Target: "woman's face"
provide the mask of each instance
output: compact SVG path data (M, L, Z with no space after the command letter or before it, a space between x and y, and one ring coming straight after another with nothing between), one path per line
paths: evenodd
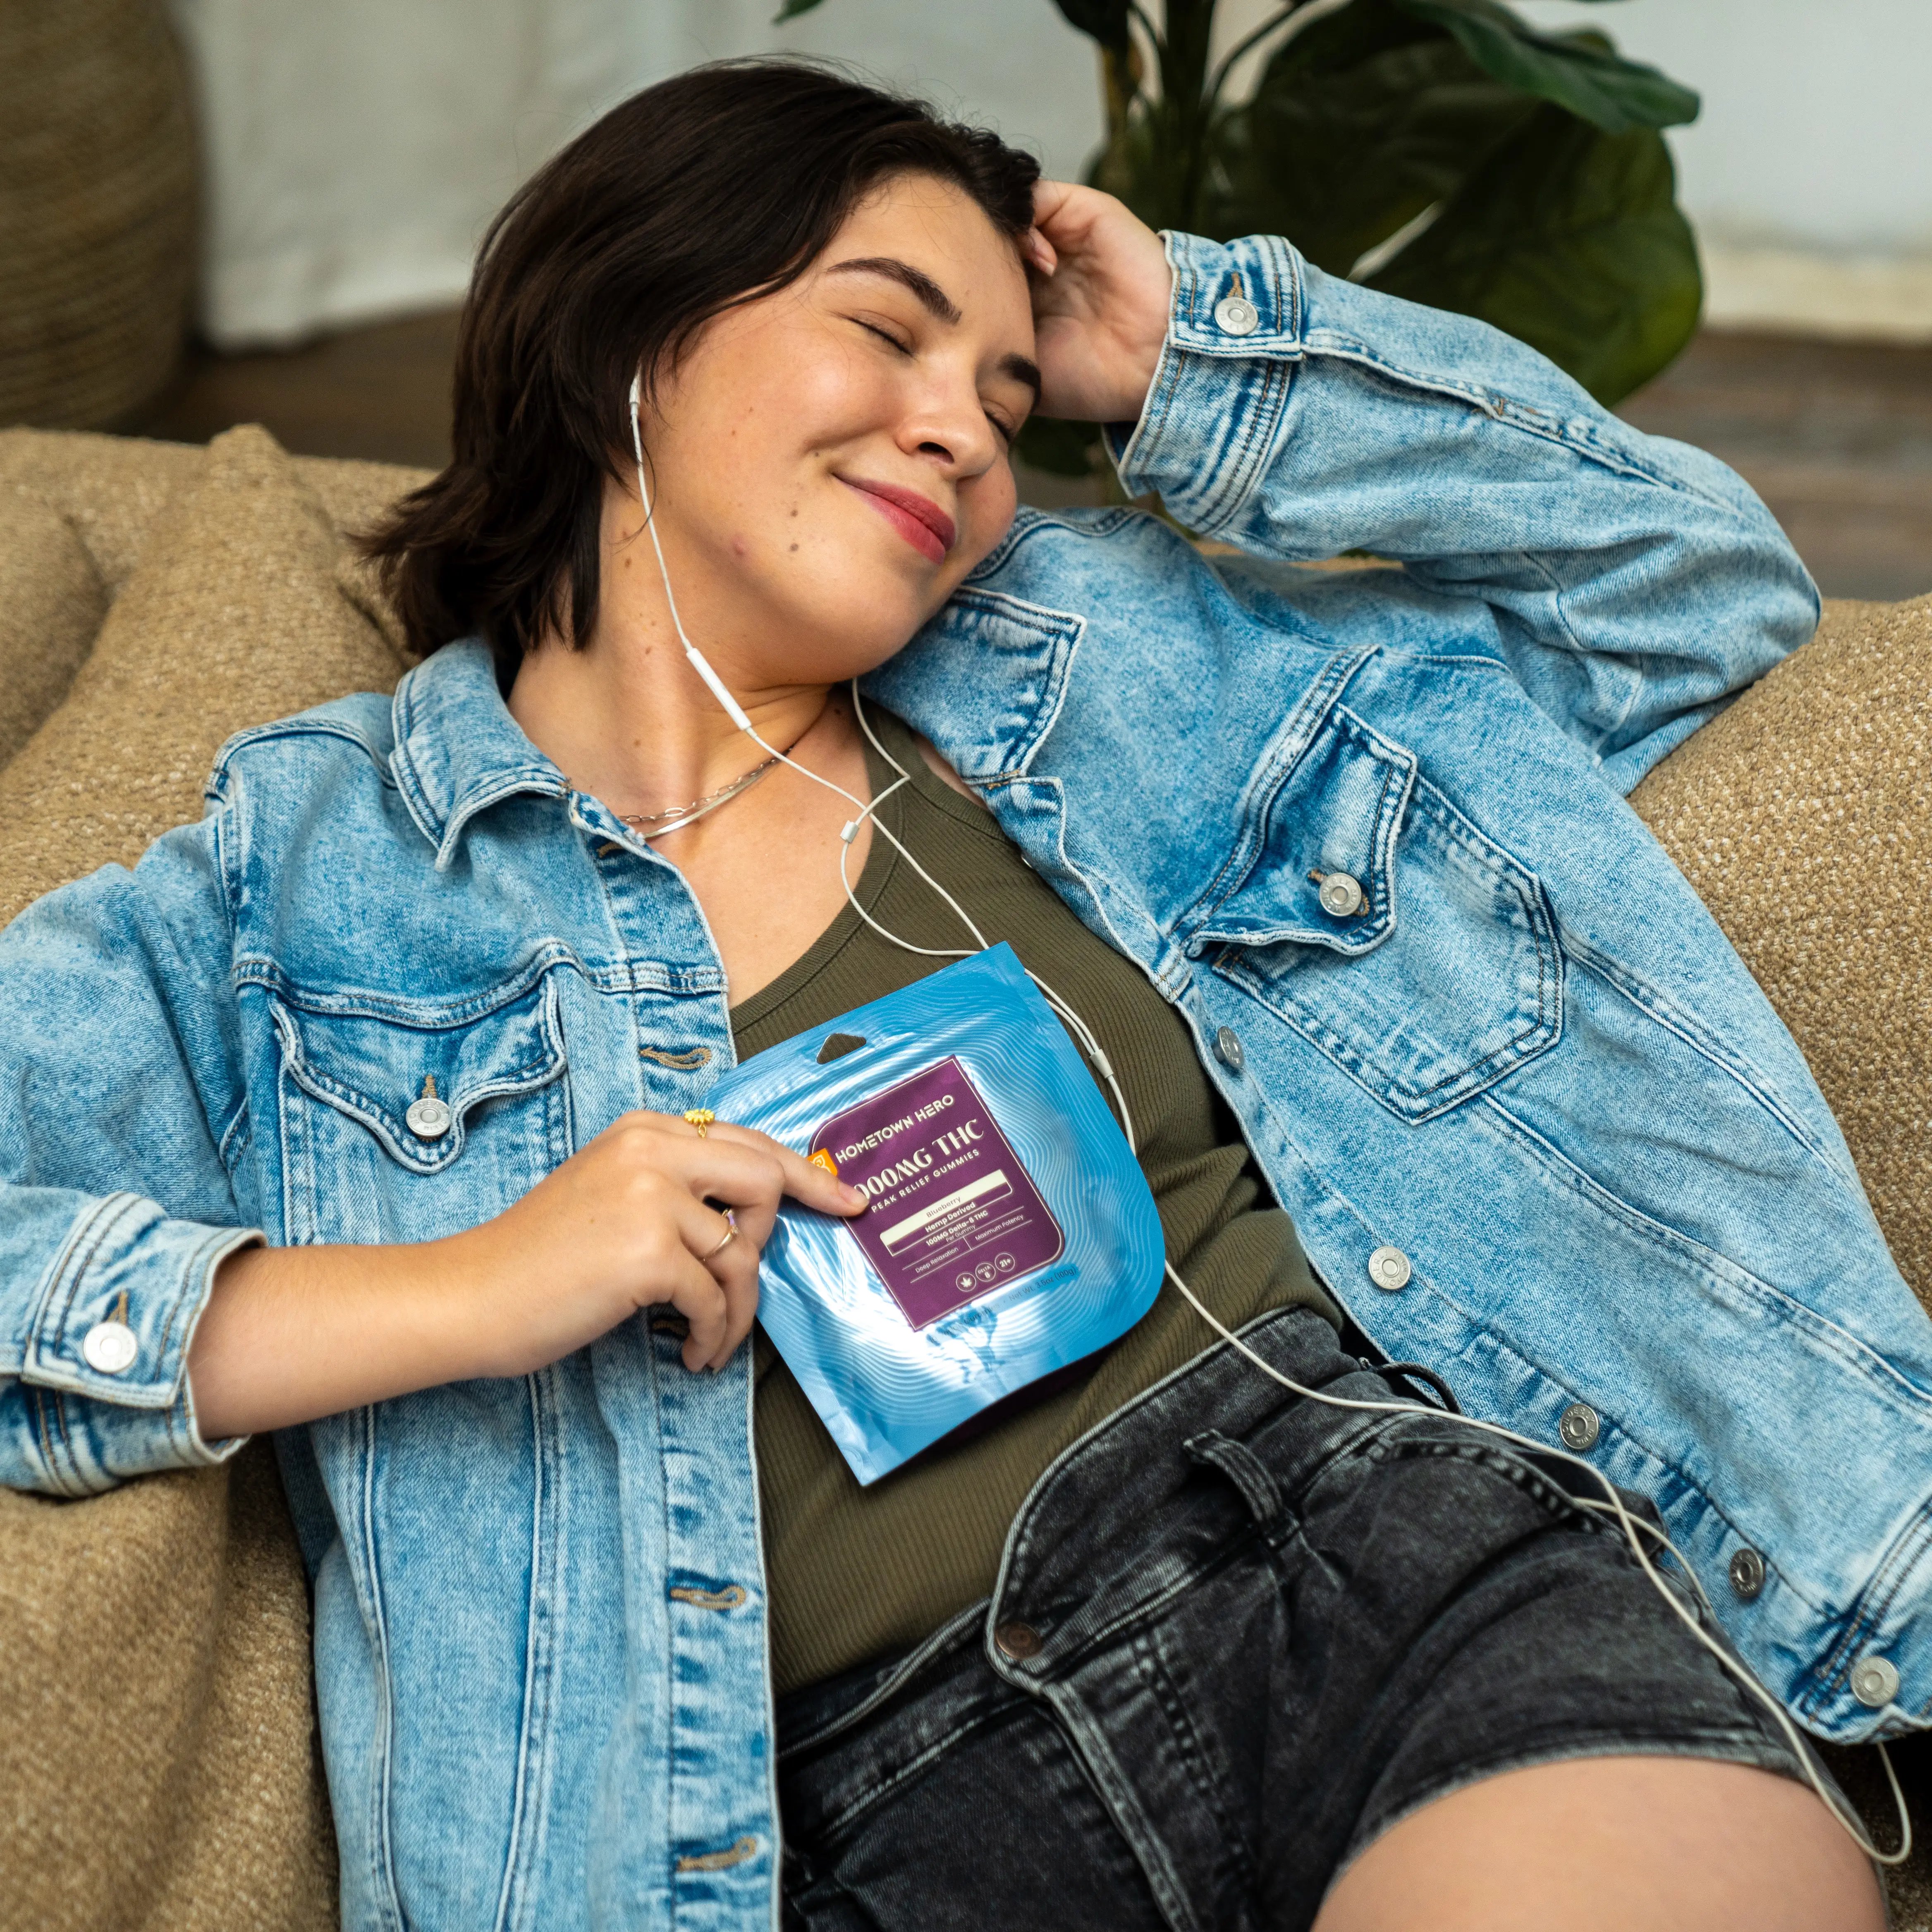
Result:
M862 201L806 273L789 287L718 316L660 385L642 424L659 532L686 629L728 681L743 689L835 681L872 668L901 647L1000 538L1016 508L1010 445L1037 394L1028 284L1016 249L967 195L928 176L900 176ZM655 586L656 565L646 540L618 542L608 562L623 590ZM606 525L626 538L636 527L635 504L616 501Z

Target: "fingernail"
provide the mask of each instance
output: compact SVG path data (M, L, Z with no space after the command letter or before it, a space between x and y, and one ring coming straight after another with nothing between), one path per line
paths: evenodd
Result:
M860 1206L865 1204L868 1198L862 1189L850 1184L841 1184L848 1205Z

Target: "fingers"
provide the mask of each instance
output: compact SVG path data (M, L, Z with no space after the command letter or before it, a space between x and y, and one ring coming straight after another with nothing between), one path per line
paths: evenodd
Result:
M741 1231L738 1236L704 1264L723 1292L725 1306L724 1337L718 1352L700 1365L716 1370L722 1368L748 1336L756 1316L759 1297L758 1281L759 1248Z
M670 1226L648 1246L646 1300L659 1304L668 1303L685 1316L688 1327L681 1352L686 1366L693 1372L723 1368L748 1334L757 1312L759 1247L722 1211L690 1196L674 1182L667 1190Z
M1082 191L1076 184L1042 178L1036 182L1034 190L1034 232L1043 234L1065 209L1069 202L1075 199Z
M868 1198L860 1190L841 1182L824 1167L810 1162L760 1131L719 1122L711 1127L688 1171L703 1184L700 1190L736 1206L758 1207L769 1191L775 1212L776 1193L787 1194L810 1208L844 1217L863 1210ZM728 1185L715 1185L706 1177L712 1173ZM733 1186L748 1190L742 1202ZM776 1168L776 1186L770 1184L772 1168Z
M1022 253L1027 262L1042 276L1051 277L1058 266L1057 252L1038 227L1030 228L1021 242Z
M748 1332L755 1312L758 1249L724 1213L693 1197L683 1196L674 1210L676 1234L685 1252L671 1255L659 1274L671 1304L685 1315L690 1325L682 1350L686 1366L692 1370L722 1367Z
M788 1194L807 1207L844 1218L863 1210L867 1196L758 1130L717 1122L701 1137L684 1120L639 1111L614 1124L608 1158L615 1154L644 1228L655 1224L650 1300L670 1302L690 1324L682 1353L689 1369L721 1368L744 1342L757 1316L759 1253L770 1238L780 1203ZM728 1222L721 1208L731 1209L737 1233L727 1242Z
M686 1317L688 1326L682 1352L686 1366L693 1372L721 1364L729 1358L731 1348L726 1346L731 1312L727 1294L712 1272L688 1254L667 1264L664 1270L667 1292L661 1298Z

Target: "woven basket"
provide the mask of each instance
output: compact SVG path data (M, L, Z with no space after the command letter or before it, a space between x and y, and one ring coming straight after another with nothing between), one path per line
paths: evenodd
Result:
M129 422L167 386L182 356L194 278L197 218L196 157L184 63L159 0L5 0L0 5L0 423L105 428Z

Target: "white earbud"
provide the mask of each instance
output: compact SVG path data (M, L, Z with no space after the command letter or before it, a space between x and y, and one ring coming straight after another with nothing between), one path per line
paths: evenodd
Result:
M653 547L674 626L689 662L734 724L770 752L737 700L685 632L677 609L655 524L641 446L640 410L641 371L634 374L628 393L630 424L640 504Z

